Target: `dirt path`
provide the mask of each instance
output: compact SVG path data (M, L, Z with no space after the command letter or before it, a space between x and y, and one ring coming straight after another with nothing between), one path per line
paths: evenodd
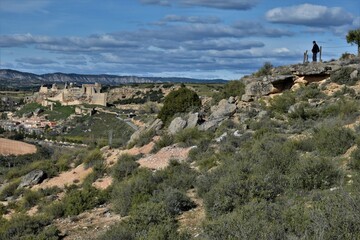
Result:
M60 188L64 188L67 185L77 184L81 184L82 182L86 177L86 176L92 172L92 168L87 168L87 170L84 166L84 164L80 164L80 165L73 169L62 173L55 177L50 179L46 179L45 181L40 184L34 186L32 189L41 189L54 187L56 186Z
M179 222L179 231L187 232L191 234L192 238L196 238L201 235L202 231L202 223L205 218L205 211L203 201L197 194L196 189L192 189L187 192L187 196L194 202L195 202L196 206L195 208L181 214L177 219Z
M121 219L120 215L115 214L110 211L108 206L103 206L96 208L92 209L70 218L66 218L56 219L54 222L55 225L65 237L62 239L67 240L83 240L96 239L102 234L106 232L110 227L112 225L120 221Z
M19 141L12 140L3 138L0 138L0 155L18 155L31 154L36 153L37 150L35 145L30 144Z

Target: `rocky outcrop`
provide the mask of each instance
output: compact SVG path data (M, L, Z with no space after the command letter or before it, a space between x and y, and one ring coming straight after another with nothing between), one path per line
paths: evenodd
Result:
M28 186L32 186L40 183L46 178L46 174L41 170L34 170L22 177L21 183L19 184L18 188L26 187Z
M162 120L158 119L155 119L155 120L144 126L143 126L140 128L135 132L134 132L130 138L129 143L137 140L144 134L148 132L153 131L156 133L158 133L161 128L163 127L163 123Z
M277 76L267 76L261 79L257 78L255 78L245 86L245 93L240 100L248 102L253 100L259 97L280 92L286 89L290 89L294 83L294 76L292 75L281 75Z
M187 121L187 124L186 128L193 128L197 126L199 122L199 113L189 113Z
M173 119L168 128L169 133L171 134L175 134L185 128L187 124L187 121L183 119L180 117L175 117L177 118Z
M350 78L353 79L357 79L358 77L359 70L358 72L358 70L354 70L350 75Z
M211 112L212 112L209 118L209 119L213 119L224 118L231 116L235 113L236 109L236 105L228 102L228 100L224 99L222 100L221 100L217 106L212 106L211 108Z
M215 130L224 120L229 118L230 117L235 113L237 108L236 104L232 103L229 103L229 101L230 100L224 99L220 101L218 105L211 107L211 114L208 119L208 120L201 124L198 128L205 131L208 130Z

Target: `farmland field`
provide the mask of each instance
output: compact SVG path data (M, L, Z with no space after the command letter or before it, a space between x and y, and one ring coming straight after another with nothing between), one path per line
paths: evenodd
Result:
M37 150L35 145L30 144L19 141L11 140L3 138L0 138L0 155L18 155L31 154L36 152Z

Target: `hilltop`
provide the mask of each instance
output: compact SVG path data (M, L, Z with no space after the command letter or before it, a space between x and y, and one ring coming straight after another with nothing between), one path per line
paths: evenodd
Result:
M1 157L0 162L0 210L4 217L0 219L0 239L28 237L50 239L275 239L358 239L360 235L360 147L360 58L350 58L324 62L299 64L277 67L266 64L256 72L237 81L230 81L223 85L189 84L166 87L162 85L112 89L112 107L93 107L83 106L81 115L64 118L64 125L70 127L53 138L62 144L76 139L77 145L49 147L38 146L38 153L31 155ZM13 113L20 115L32 109L29 103ZM53 110L43 109L43 113L50 115L66 106L57 106ZM165 90L167 94L157 94L156 101L150 101L150 95ZM140 96L149 100L137 104L134 96ZM48 128L45 135L49 136L53 128ZM125 120L127 110L133 115ZM132 129L126 121L136 126Z

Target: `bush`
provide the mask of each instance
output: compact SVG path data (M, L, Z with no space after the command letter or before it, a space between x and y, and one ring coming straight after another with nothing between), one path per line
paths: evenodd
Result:
M245 85L242 81L238 80L232 80L234 81L229 81L225 84L223 89L218 93L216 93L213 97L215 101L215 102L219 102L222 99L227 99L232 96L235 97L237 96L240 97L245 93Z
M350 167L355 170L360 170L360 148L358 145L358 148L356 150L352 152L351 156Z
M273 67L273 65L269 62L265 62L263 66L255 73L255 76L258 77L264 76L271 75L271 71Z
M175 160L171 160L169 165L167 168L157 171L154 175L155 182L159 183L158 184L158 188L162 189L171 188L178 189L182 191L186 191L194 186L197 174L187 163L180 163Z
M311 224L308 225L307 232L310 239L360 239L360 222L359 193L353 194L346 193L342 190L337 190L336 194L332 193L327 195L323 194L318 197L320 200L314 202L310 216Z
M59 235L60 231L53 226L49 226L50 220L43 217L30 217L26 215L16 215L10 220L6 222L0 226L0 239L28 239L51 240L60 239Z
M129 176L137 169L139 165L136 161L136 158L133 156L126 154L120 156L117 162L112 168L112 176L115 180L120 181Z
M39 201L44 195L39 191L34 191L28 190L24 192L22 200L22 204L25 209L29 209L37 204Z
M204 141L209 141L212 139L213 135L212 133L198 130L197 128L186 128L182 130L175 134L174 138L176 143L182 143L180 144L184 147L188 147L201 144Z
M164 100L164 104L158 115L158 119L159 117L165 124L169 122L173 116L177 113L182 113L187 111L191 108L199 108L201 105L201 100L200 100L198 95L193 91L185 87L181 87L181 88L175 91L170 92L165 98Z
M86 167L90 167L94 166L97 162L103 162L103 159L101 151L97 148L89 152L85 158L84 163Z
M174 139L173 135L170 135L166 133L165 134L161 136L161 138L157 141L156 141L154 146L151 152L154 153L158 152L161 149L168 146L173 144L174 143Z
M305 86L302 87L295 92L296 96L302 101L306 101L309 99L315 99L324 98L327 96L319 89L318 84L314 83L310 83L309 85Z
M356 69L348 67L344 67L342 68L331 75L330 78L331 82L334 82L338 84L354 85L359 79L358 78L352 79L350 78L350 74Z
M240 208L229 214L224 215L209 221L205 222L204 228L206 239L278 239L286 239L285 230L281 223L282 222L281 213L281 207L277 205L265 202L257 203L255 202Z
M101 204L105 203L107 198L106 193L106 192L99 190L93 187L85 187L85 188L81 190L73 189L69 190L69 191L66 195L62 201L63 207L63 211L65 216L70 216L77 215L81 213L86 210L91 209ZM61 212L59 209L56 211ZM55 206L58 207L60 206Z
M338 155L343 154L353 145L355 140L355 136L353 131L347 128L336 126L328 125L324 125L315 129L313 137L313 141L315 146L318 151L324 155L333 157Z
M14 195L16 190L20 183L20 180L15 180L17 181L14 181L5 186L0 193L0 200L4 200L8 197L10 197Z
M341 174L334 165L329 159L321 158L308 158L299 162L295 170L294 176L292 180L293 186L306 190L321 189L325 189L329 188L339 182Z
M270 110L280 113L287 113L291 105L295 104L296 100L294 95L293 93L289 91L286 91L281 94L271 99L270 100Z
M124 216L128 215L131 208L139 204L146 202L151 196L151 195L156 188L157 182L154 177L150 170L146 169L138 169L135 174L128 178L115 185L112 191L112 201L114 210L121 215Z
M344 118L355 115L353 114L359 111L359 105L356 101L352 100L348 100L343 98L340 98L339 100L332 104L330 104L324 107L321 111L321 115L325 117L329 117L330 116L335 117L339 116L340 118Z
M195 207L196 205L191 201L189 197L188 197L183 193L176 189L170 188L164 190L163 195L163 196L159 198L162 199L168 212L172 215L177 215L184 211L187 211Z

